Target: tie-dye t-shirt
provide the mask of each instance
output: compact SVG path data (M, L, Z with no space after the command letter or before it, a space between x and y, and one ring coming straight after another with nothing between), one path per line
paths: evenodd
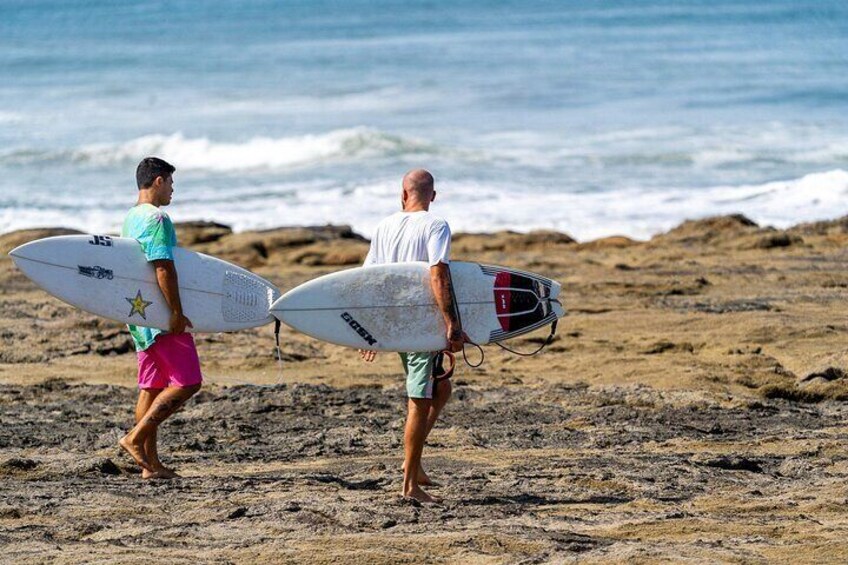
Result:
M173 260L173 249L177 244L176 233L172 222L168 215L157 207L150 204L141 204L132 208L126 216L120 236L136 239L140 243L148 261L161 260ZM154 343L156 336L166 332L159 329L128 325L131 334L137 351L144 351ZM165 299L159 295L158 299Z

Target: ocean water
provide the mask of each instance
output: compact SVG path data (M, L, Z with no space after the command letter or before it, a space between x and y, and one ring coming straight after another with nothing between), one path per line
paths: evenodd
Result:
M240 230L284 225L349 224L366 236L381 217L398 209L400 178L411 167L427 167L436 176L438 196L433 209L448 218L455 231L557 229L584 240L619 233L643 239L689 218L740 212L761 223L779 226L848 214L848 3L843 0L619 0L575 2L501 1L164 1L1 0L0 5L0 231L37 226L67 226L92 231L115 231L135 197L134 167L142 156L159 155L176 165L174 204L168 209L175 220L206 219L227 223Z

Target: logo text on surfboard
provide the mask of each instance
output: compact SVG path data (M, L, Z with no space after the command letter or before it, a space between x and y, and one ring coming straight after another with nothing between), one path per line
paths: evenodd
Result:
M153 303L150 301L145 301L143 298L140 290L138 290L135 298L126 297L125 300L130 303L132 307L128 317L132 317L133 315L137 313L144 319L146 319L146 307L150 306Z
M112 239L110 236L100 235L94 235L90 241L89 239L89 244L110 247L113 245Z
M100 266L86 266L78 265L78 274L92 278L112 280L114 276L112 270L104 268Z
M341 318L346 321L349 326L355 331L370 345L374 345L377 341L368 331L347 312L343 312L341 315Z

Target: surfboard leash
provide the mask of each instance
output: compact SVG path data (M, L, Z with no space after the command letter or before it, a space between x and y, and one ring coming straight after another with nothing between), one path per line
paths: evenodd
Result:
M462 353L464 362L471 368L479 368L483 363L485 359L485 353L482 347L478 344L469 340L463 343ZM481 357L479 362L473 365L468 359L465 346L469 344L477 348L480 353Z
M444 350L439 353L440 358L439 358L436 369L440 370L442 374L433 376L433 380L438 383L439 382L451 378L454 373L456 365L455 355L451 352L447 350ZM446 357L450 362L450 367L447 369L444 368L444 360Z
M550 327L551 328L549 336L545 340L534 352L520 352L512 349L504 345L499 342L495 342L495 345L506 351L522 357L530 357L539 354L542 350L550 345L554 341L559 319L554 319ZM562 306L562 303L557 299L547 298L549 303L553 302Z
M472 368L477 368L481 366L485 359L485 353L481 345L467 340L463 345L462 351L464 360L467 365ZM498 342L493 343L507 352L524 357L531 357L538 354L552 343L555 337L559 319L555 319L550 326L551 330L549 335L541 345L535 350L531 352L522 352L514 350ZM473 364L468 361L465 345L470 344L480 350L481 358L477 364ZM549 299L549 302L554 302L561 305L560 301L556 299Z
M282 356L282 352L280 343L280 339L281 323L279 319L275 318L275 326L274 330L275 338L275 349L278 365L277 384L282 384L283 376L283 370L284 366Z
M462 353L464 362L471 368L479 368L483 363L485 359L485 352L482 346L472 341L466 341L463 345ZM535 350L531 352L521 352L510 348L498 342L493 343L507 352L524 357L531 357L541 353L541 351L552 343L555 337L558 320L551 323L551 331L549 335L541 345ZM477 348L481 355L479 363L473 364L468 360L466 349L466 345L471 345Z
M464 341L462 349L463 359L466 364L467 365L472 368L479 368L483 363L485 359L485 354L481 346L471 341ZM462 326L462 319L458 301L456 297L453 281L451 276L449 288L455 315L460 326L461 329ZM473 364L469 362L466 352L466 344L471 343L480 350L481 358L477 364ZM448 353L451 357L455 367L455 358L453 354L447 350L442 353ZM454 372L452 367L450 374Z
M499 342L495 342L495 345L506 351L519 356L526 357L534 356L540 353L545 348L551 344L554 340L558 323L558 320L554 320L551 325L551 331L549 335L541 345L533 352L520 352L512 349L504 345Z

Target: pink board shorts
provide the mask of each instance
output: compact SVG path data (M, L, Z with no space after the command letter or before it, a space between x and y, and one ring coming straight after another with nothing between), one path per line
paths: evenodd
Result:
M180 334L161 334L157 336L154 343L148 349L138 352L138 384L140 389L163 389L169 386L182 387L194 386L202 382L199 359L193 338L188 332Z

